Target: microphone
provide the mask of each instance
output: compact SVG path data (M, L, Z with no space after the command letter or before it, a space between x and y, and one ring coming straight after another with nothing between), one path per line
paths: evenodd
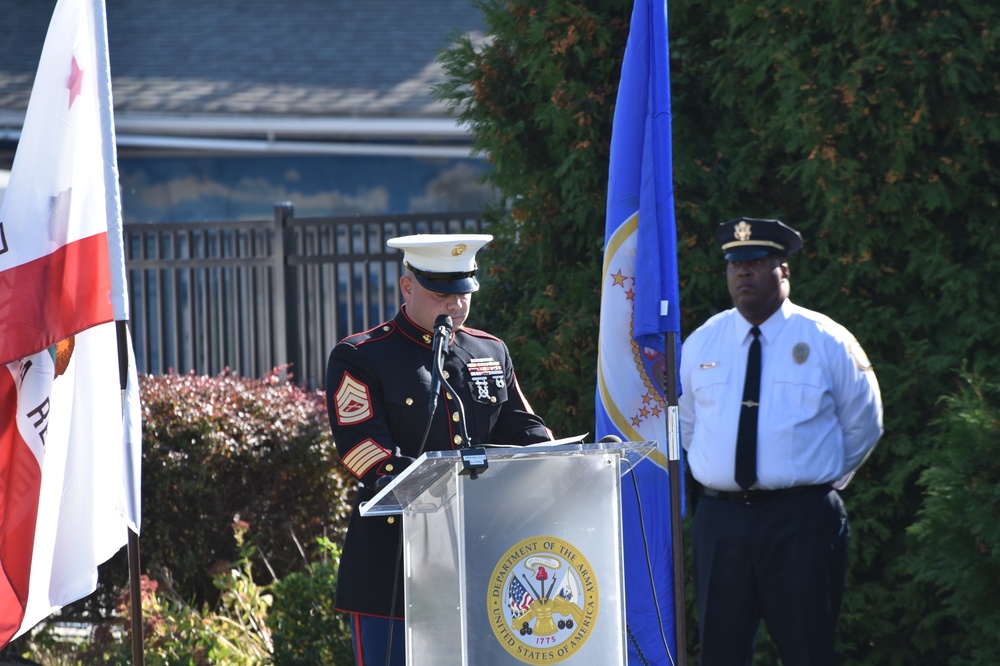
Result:
M441 366L443 361L443 357L448 351L453 323L452 318L448 315L439 315L436 319L434 325L432 349L432 356L433 362L431 384L431 394L436 406L436 397L440 391L442 380Z
M449 348L450 338L453 327L453 321L450 315L439 315L436 319L434 325L434 334L440 338L441 349L443 353L447 353Z
M466 428L464 407L456 391L448 384L443 375L443 356L448 352L453 325L453 319L448 315L442 314L437 317L434 324L433 357L431 392L431 399L435 410L437 401L442 385L455 397L460 415L458 423L461 432L462 448L472 446ZM433 416L433 408L430 415Z

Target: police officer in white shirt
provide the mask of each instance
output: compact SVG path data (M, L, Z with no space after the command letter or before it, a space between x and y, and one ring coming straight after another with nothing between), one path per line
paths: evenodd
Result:
M834 637L846 570L848 523L837 489L843 489L882 435L882 407L878 384L868 358L851 333L825 315L797 306L789 300L790 271L786 256L802 248L801 234L779 221L743 218L718 225L716 239L727 261L727 283L734 307L710 318L685 341L682 348L680 418L689 469L701 488L691 527L700 634L701 666L738 666L751 663L760 620L764 620L785 666L834 664Z

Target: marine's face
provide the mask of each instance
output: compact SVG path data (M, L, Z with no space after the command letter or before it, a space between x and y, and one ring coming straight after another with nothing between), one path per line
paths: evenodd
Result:
M783 257L769 255L761 258L745 261L732 261L727 264L727 285L734 305L746 320L756 325L762 323L778 310L789 293L789 268Z
M449 315L452 319L454 329L459 328L468 317L471 306L472 294L446 294L429 290L422 286L412 275L404 274L400 279L400 287L406 303L406 313L412 321L421 327L429 331L433 330L435 321L439 315Z

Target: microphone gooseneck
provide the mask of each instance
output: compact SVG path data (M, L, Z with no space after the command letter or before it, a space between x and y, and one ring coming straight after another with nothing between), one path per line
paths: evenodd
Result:
M443 379L441 369L444 357L448 352L453 323L452 318L448 315L439 315L435 321L433 330L432 353L431 386L431 394L429 406L429 412L431 416L436 410L437 403Z
M458 422L462 440L462 447L466 447L471 445L466 428L464 406L458 394L450 385L444 377L443 368L444 355L448 353L449 345L453 327L453 319L448 315L439 315L436 319L434 325L434 333L432 379L431 389L432 393L431 399L435 406L442 385L447 388L450 394L454 396L458 407L459 417Z
M434 322L432 345L432 358L430 399L428 405L428 417L416 456L418 458L423 454L438 402L442 384L449 386L443 377L442 369L444 357L448 352L450 340L453 328L453 319L448 315L439 315ZM398 578L403 550L402 533L397 536L396 564L394 571L390 609L390 613L394 614L399 584ZM391 653L395 620L391 615L387 639L386 658L386 666L391 663ZM395 477L383 477L391 480Z

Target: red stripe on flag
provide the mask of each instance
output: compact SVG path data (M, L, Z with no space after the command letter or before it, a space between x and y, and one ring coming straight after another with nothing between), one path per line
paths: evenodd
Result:
M0 421L0 574L0 647L4 646L20 628L26 604L41 480L41 472L37 460L21 436L17 426L17 391L14 379L6 367L0 367L0 408L5 416Z
M0 272L0 365L42 350L73 334L113 319L107 239L104 232L68 244L41 258Z

